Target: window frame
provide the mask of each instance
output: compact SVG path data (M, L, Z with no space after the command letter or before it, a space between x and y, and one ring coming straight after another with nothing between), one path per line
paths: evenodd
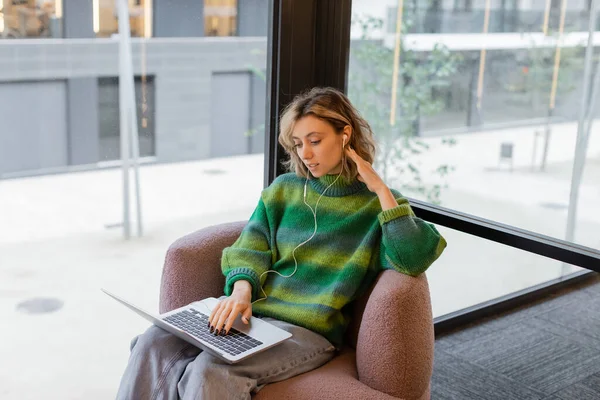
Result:
M347 92L348 64L350 48L350 32L352 0L319 1L315 0L269 0L270 17L267 62L268 67L264 178L264 187L268 186L276 177L284 172L285 151L277 142L278 122L281 112L294 96L305 89L315 86L331 86ZM512 307L515 303L541 296L549 290L555 290L557 286L574 283L590 275L589 271L600 272L600 250L594 249L450 209L409 198L412 207L418 217L436 224L474 236L587 269L564 277L461 310L436 319L436 330L454 326L458 323L466 323L489 313Z

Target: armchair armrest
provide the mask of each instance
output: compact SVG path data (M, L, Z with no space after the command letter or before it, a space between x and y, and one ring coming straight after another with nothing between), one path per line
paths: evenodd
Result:
M166 312L206 297L222 297L225 280L220 267L221 258L223 249L233 244L240 234L247 221L240 221L205 228L180 238L171 245L167 252L161 280L159 307L160 313Z
M433 369L434 339L433 322L428 284L425 274L413 277L390 270L386 270L380 274L368 299L361 322L357 338L356 357L359 380L374 389L404 399L414 399L427 398Z

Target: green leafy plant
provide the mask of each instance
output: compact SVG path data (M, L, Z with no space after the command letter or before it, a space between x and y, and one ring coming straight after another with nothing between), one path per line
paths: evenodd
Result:
M401 34L400 61L398 72L397 100L395 111L396 119L395 123L390 123L393 74L394 70L394 49L387 47L382 40L376 40L371 37L373 32L381 29L383 23L380 18L354 16L353 23L359 26L361 34L360 40L353 41L351 45L348 91L350 99L371 125L378 143L378 155L374 165L386 182L402 191L418 195L433 203L440 204L442 189L447 188L445 178L454 170L453 166L444 164L437 167L432 171L423 171L421 167L421 157L436 144L431 140L423 140L420 136L420 116L434 115L444 109L444 102L441 96L436 95L439 89L449 86L461 60L460 55L452 53L444 46L437 44L429 52L419 52L407 49ZM411 12L407 12L403 22L403 32L409 31L412 25ZM444 146L452 146L456 144L456 140L441 138L438 144Z
M266 83L267 78L266 73L263 66L259 67L251 63L247 63L246 67L250 72L252 74L259 78L262 81ZM251 137L257 134L264 134L265 127L265 123L260 123L244 132L244 137ZM258 49L254 49L251 51L251 55L261 60L266 59L266 51Z
M532 108L535 114L548 112L554 72L556 47L545 47L536 45L535 41L531 39L531 46L525 53L519 63L518 75L514 81L506 84L505 87L510 91L524 94L523 103ZM573 47L561 47L559 68L557 78L557 88L556 99L559 101L569 93L576 89L576 84L579 80L583 71L582 61L584 48L580 43Z

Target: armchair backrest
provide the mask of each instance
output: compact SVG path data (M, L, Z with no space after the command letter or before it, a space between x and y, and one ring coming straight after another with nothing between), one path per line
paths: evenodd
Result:
M383 271L373 284L351 307L352 320L346 332L346 344L356 349L356 363L359 380L369 387L402 398L428 398L433 362L434 339L429 290L425 273L416 278L391 271ZM223 294L224 278L220 268L222 250L236 241L247 222L243 221L209 227L185 236L173 243L167 252L162 278L159 307L161 314L205 297L218 297ZM388 319L391 315L395 316L382 326L378 326L382 320Z
M183 306L197 300L209 297L220 297L223 293L225 278L222 273L220 267L222 250L226 247L231 246L239 236L247 221L221 224L204 228L183 237L174 242L168 249L163 270L160 290L159 309L161 313Z

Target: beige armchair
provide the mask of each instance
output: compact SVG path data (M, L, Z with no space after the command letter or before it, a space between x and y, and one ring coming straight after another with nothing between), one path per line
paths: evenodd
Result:
M393 271L384 271L378 277L372 288L354 304L354 318L347 332L345 347L335 358L321 367L287 380L267 385L253 397L257 400L310 399L354 399L359 400L390 399L423 400L430 398L430 386L433 364L434 338L429 288L425 274L415 278ZM166 312L202 298L223 296L224 278L220 269L221 251L237 239L246 222L242 221L205 228L181 238L171 245L167 253L162 278L160 296L160 313Z

